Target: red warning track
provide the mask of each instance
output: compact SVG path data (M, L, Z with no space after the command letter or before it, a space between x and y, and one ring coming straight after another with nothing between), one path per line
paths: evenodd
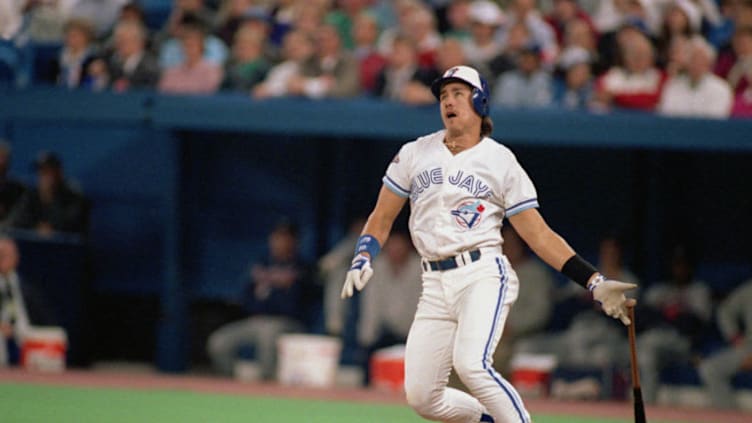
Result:
M152 390L179 390L206 393L234 395L262 396L376 403L405 404L404 395L365 389L339 388L317 389L282 386L277 384L243 383L227 379L199 376L156 374L132 374L116 371L91 371L71 370L58 374L28 372L17 369L0 369L0 382L8 382L65 386L118 388ZM576 416L630 419L632 415L632 405L626 402L569 402L550 400L528 399L526 404L531 413L554 415L560 414ZM748 423L752 421L752 413L729 412L700 408L647 407L646 412L649 420L683 423Z

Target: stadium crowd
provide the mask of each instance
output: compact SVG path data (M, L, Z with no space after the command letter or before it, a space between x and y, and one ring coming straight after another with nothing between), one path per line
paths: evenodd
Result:
M444 69L463 63L480 68L492 86L493 102L503 107L555 107L605 112L614 109L628 109L668 115L719 118L752 116L752 2L748 0L507 0L339 0L174 0L168 15L151 13L156 2L141 3L127 0L14 0L3 3L0 24L4 54L0 54L0 73L16 84L53 83L63 87L121 92L138 89L155 89L165 93L211 94L220 91L240 92L256 99L283 96L301 96L315 99L369 96L412 104L434 103L428 86ZM13 61L9 50L50 43L60 46L49 60L34 60L33 77L21 59Z

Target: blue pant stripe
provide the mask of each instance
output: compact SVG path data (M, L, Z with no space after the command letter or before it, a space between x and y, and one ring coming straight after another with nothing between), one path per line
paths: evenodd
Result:
M496 261L501 275L499 295L497 301L493 322L487 342L484 351L482 359L483 367L509 397L519 416L522 423L527 423L526 419L521 406L522 402L513 388L508 387L504 380L498 375L492 367L488 365L489 350L497 325L507 288L508 276L503 263L497 256Z

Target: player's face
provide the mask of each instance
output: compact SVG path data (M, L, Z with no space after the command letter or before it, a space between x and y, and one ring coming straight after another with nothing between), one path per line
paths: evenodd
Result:
M453 133L460 133L471 130L479 124L481 119L475 112L472 106L472 91L468 85L460 82L451 82L444 85L440 92L440 107L442 120L446 128Z

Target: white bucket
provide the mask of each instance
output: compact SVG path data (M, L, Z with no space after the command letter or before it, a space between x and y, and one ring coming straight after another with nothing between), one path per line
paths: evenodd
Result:
M26 369L44 372L60 372L64 370L66 366L67 334L63 328L59 327L32 327L24 332L21 348L21 364Z
M278 339L278 367L277 376L280 383L286 385L317 387L330 387L334 385L342 346L338 338L325 336L301 334L285 334Z

